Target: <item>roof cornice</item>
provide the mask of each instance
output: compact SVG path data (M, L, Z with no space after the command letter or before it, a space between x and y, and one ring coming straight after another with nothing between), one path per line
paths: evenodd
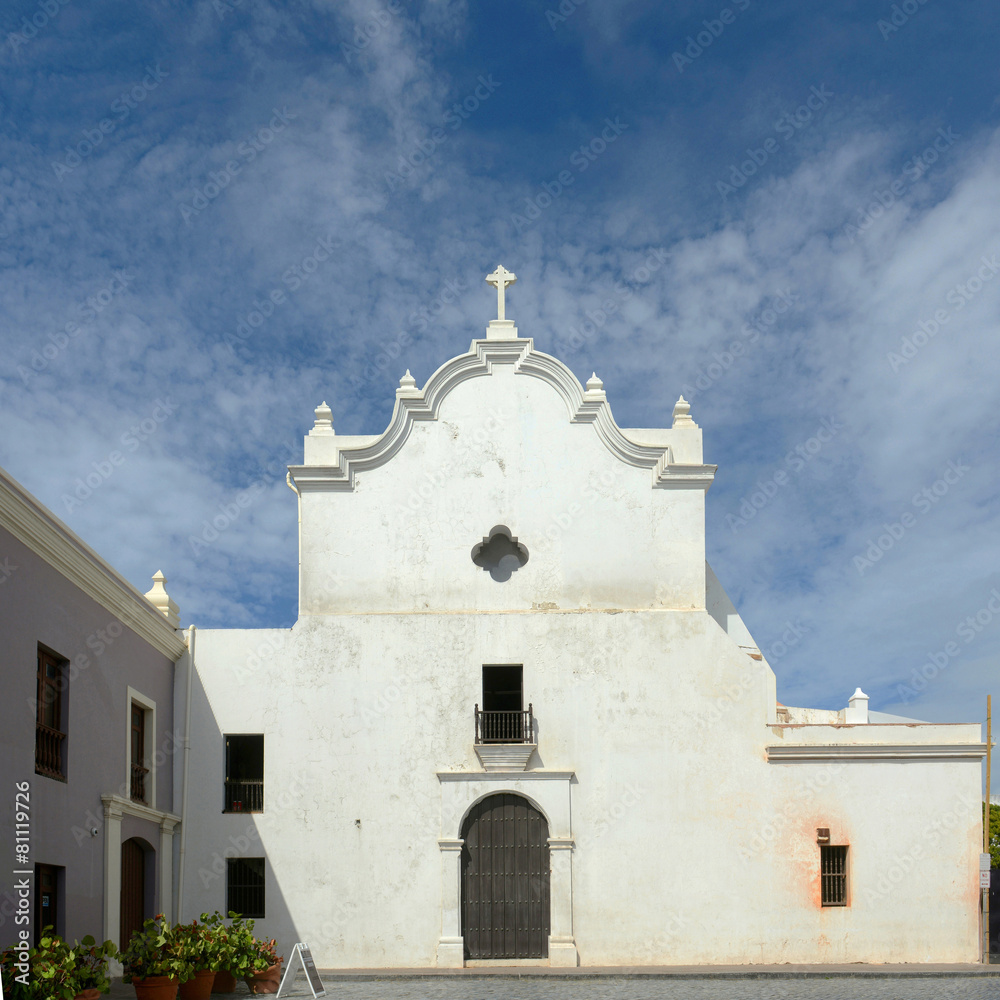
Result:
M391 460L404 444L415 420L437 420L442 401L457 386L468 379L491 374L494 364L514 365L516 374L538 378L552 386L563 399L571 423L592 423L599 438L613 455L629 465L651 469L653 488L699 488L707 491L718 468L714 465L681 465L672 463L670 448L637 444L626 436L615 421L603 390L585 389L567 366L556 358L534 350L532 338L474 340L468 353L452 358L431 375L422 391L414 385L398 388L392 417L386 431L368 446L339 449L337 466L302 465L289 467L290 476L298 492L323 491L353 491L355 473L379 467Z
M163 615L156 611L143 595L49 510L0 467L0 525L156 649L175 662L187 647L181 633L170 626Z

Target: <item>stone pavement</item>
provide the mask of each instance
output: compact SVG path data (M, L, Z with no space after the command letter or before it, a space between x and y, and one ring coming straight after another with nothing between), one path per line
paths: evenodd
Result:
M619 997L667 996L666 981L698 981L712 985L694 993L671 988L668 995L732 999L734 980L745 984L738 994L749 998L778 996L843 997L850 995L870 997L894 997L898 994L874 989L873 980L883 980L887 985L909 980L904 996L1000 998L1000 966L932 964L866 965L861 963L840 965L788 965L678 966L552 968L545 966L501 966L454 969L353 969L319 970L328 994L351 1000L385 1000L426 996L451 1000L515 992L508 980L518 980L517 995L546 1000L559 1000L564 991L556 986L570 980L580 984L568 996ZM762 981L776 984L782 980L798 982L793 992L755 991L750 984ZM110 995L113 1000L135 1000L134 988L115 979ZM311 997L304 975L300 971L287 997ZM830 980L867 980L848 992L843 985L834 992L828 992ZM234 994L213 994L213 1000L250 995L242 981ZM814 981L819 990L807 989L804 980ZM973 980L980 980L974 991L969 991Z

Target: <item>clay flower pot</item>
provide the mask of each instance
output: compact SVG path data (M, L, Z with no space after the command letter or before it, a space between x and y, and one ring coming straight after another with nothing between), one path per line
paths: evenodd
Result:
M244 979L252 994L274 994L278 992L280 984L281 963L279 962Z
M209 1000L215 980L216 974L214 970L197 970L193 978L181 984L179 990L179 1000Z
M101 1000L103 995L99 989L91 988L83 991L75 996L73 1000Z
M144 979L134 978L133 983L136 992L137 1000L176 1000L179 984L177 977L157 976L151 976Z
M237 983L236 979L228 970L221 970L215 973L214 984L212 988L212 993L231 993L235 992Z

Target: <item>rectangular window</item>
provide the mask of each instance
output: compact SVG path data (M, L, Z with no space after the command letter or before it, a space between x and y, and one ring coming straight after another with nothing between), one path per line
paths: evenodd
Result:
M230 734L225 736L225 785L224 812L263 812L264 759L264 734Z
M232 911L249 918L265 918L264 858L229 858L227 862L227 897L226 912Z
M65 745L66 741L63 690L66 678L66 661L39 646L37 653L36 698L36 733L35 766L36 773L63 780L66 775Z
M821 872L821 898L822 906L847 906L847 846L820 846Z
M146 765L146 708L132 700L130 712L130 796L133 801L148 803L147 792L149 769Z

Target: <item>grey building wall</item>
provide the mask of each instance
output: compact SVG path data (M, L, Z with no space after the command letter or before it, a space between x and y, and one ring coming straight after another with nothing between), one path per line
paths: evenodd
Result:
M103 795L115 794L128 798L129 685L157 704L154 746L158 749L154 808L168 813L173 805L172 752L179 742L170 735L173 731L173 662L4 528L0 531L0 682L0 759L5 780L0 803L0 852L13 857L14 782L30 781L31 861L63 868L58 893L58 932L71 939L90 934L101 940L106 877ZM62 692L66 736L65 781L35 773L36 686L37 652L39 643L70 663ZM16 900L10 866L0 882L0 948L14 941ZM155 820L125 815L121 825L122 840L135 835L159 851L159 825ZM153 877L154 896L146 902L150 915L160 907L159 878Z

